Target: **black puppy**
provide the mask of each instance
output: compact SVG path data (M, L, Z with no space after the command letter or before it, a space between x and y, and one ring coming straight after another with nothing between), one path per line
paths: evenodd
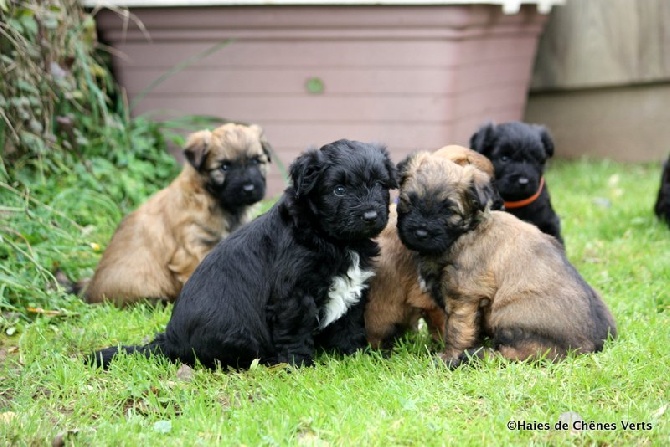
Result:
M554 143L548 131L544 126L528 124L520 122L511 122L500 124L486 123L470 138L470 147L490 159L494 165L495 173L494 183L505 203L505 210L520 219L533 224L545 233L554 236L563 244L560 220L551 205L549 192L544 177L546 161L554 155Z
M290 167L291 185L271 209L218 244L198 267L181 292L165 331L147 345L121 347L126 352L138 352L147 356L154 353L191 365L197 361L208 367L248 368L255 358L264 364L288 363L295 365L311 365L317 348L349 354L366 345L363 314L365 305L363 293L372 274L371 259L380 252L372 238L379 234L388 221L389 189L396 187L395 168L385 148L348 140L340 140L316 150L309 150L298 157ZM106 367L120 348L110 347L95 353L92 361Z
M655 204L654 211L656 215L670 225L670 155L664 164L657 200Z

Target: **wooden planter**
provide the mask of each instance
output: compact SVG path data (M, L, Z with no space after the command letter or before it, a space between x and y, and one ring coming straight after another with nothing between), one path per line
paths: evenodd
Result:
M145 32L132 20L125 21L115 12L105 10L96 15L101 36L120 54L115 59L115 71L131 100L172 67L230 38L232 43L188 66L150 91L137 105L134 114L160 111L160 115L172 117L187 114L210 114L231 120L260 123L283 162L288 165L303 149L343 138L386 143L395 162L414 150L435 149L450 143L466 144L478 125L486 120L505 121L522 119L538 39L547 17L534 6L522 6L516 14L505 14L500 6L487 5L377 6L242 6L131 8L131 12L144 25ZM273 169L269 184L269 195L279 194L285 185L278 169Z

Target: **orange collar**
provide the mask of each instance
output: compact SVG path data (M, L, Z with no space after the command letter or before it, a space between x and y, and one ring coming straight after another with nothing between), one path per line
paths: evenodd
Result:
M514 209L523 207L528 205L534 202L540 195L544 186L545 181L544 177L541 177L539 186L537 192L531 196L525 199L516 201L505 201L504 203L505 209Z

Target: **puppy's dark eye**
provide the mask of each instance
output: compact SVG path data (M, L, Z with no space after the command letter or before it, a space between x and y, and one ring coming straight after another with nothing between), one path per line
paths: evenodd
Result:
M227 161L223 161L219 167L220 170L225 172L226 171L231 167L231 163Z
M334 191L333 191L336 196L342 196L345 194L346 190L344 186L338 185L340 186L335 187Z
M504 163L509 161L511 159L508 156L504 155L505 156L501 156L499 160Z

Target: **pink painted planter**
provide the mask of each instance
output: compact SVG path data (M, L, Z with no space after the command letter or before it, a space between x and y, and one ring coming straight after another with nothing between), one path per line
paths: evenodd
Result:
M343 138L386 143L395 162L414 150L438 148L449 143L467 144L470 134L485 120L505 121L522 119L537 42L546 19L534 6L523 6L517 14L505 15L500 6L473 5L465 6L293 6L134 8L130 10L144 24L151 40L131 20L126 25L115 12L103 11L98 15L98 25L103 37L123 56L115 58L116 75L132 99L171 67L228 38L234 42L196 63L162 83L139 102L134 113L157 112L172 117L187 114L210 114L232 120L260 123L284 163L289 163L301 150ZM285 185L277 169L273 169L269 184L269 195L279 194Z

